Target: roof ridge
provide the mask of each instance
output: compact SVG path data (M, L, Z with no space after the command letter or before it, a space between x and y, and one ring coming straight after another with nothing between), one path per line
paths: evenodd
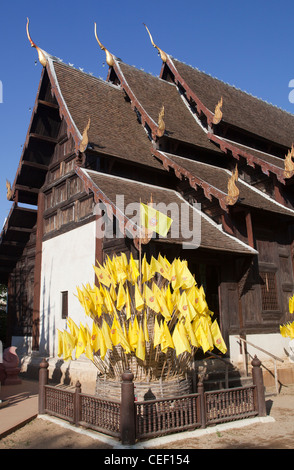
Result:
M167 81L163 79L158 75L153 74L152 72L148 72L146 71L142 68L138 68L137 66L128 64L128 63L121 61L116 61L120 64L127 65L125 66L131 67L135 69L139 72L142 72L148 75L149 75L154 78L160 80L158 81L165 82L163 83L173 86L177 87L176 86L175 84Z
M106 85L110 86L116 89L120 89L120 86L114 84L99 76L100 77L98 77L91 72L86 72L80 67L74 67L74 64L68 63L66 63L60 59L51 57L51 61L54 63L57 63L70 69L70 70L74 70L78 72L87 76L87 77L92 78L99 81Z
M276 109L285 113L294 118L294 114L284 109L279 106L272 103L263 98L261 98L251 93L225 81L205 71L201 70L197 67L194 66L176 58L177 57L170 56L172 59L185 65L195 70L200 73L212 78L212 79L216 80L225 85L247 95L248 96L264 103Z

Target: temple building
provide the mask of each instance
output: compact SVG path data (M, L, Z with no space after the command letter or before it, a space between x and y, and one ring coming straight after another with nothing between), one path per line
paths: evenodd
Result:
M293 193L294 156L292 127L294 123L293 115L181 62L159 48L150 38L160 57L159 76L154 76L125 63L112 54L98 41L106 56L109 68L106 81L66 64L42 50L30 39L32 46L36 48L43 68L30 123L14 181L7 184L7 197L11 202L11 209L0 235L1 282L8 286L8 344L16 345L22 360L28 364L33 358L46 356L57 363L57 328L64 329L68 314L78 323L84 315L75 293L78 285L95 282L94 265L115 253L124 252L138 258L135 224L124 209L130 204L150 201L179 209L178 234L171 233L165 238L155 237L143 247L147 257L161 253L169 259L180 257L187 260L198 284L203 285L209 307L216 315L228 348L227 357L235 364L242 363L239 336L282 359L291 367L288 356L288 341L280 335L279 326L290 319L288 302L293 293L294 200ZM248 353L262 357L262 353L247 343ZM99 219L106 215L111 222L106 231ZM86 361L78 359L84 369ZM68 367L77 368L73 361Z

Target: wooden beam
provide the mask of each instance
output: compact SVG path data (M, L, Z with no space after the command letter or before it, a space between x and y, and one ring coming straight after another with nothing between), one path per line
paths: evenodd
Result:
M46 101L38 99L38 104L42 105L46 107L58 110L59 108L58 104L53 103Z
M57 139L53 138L49 136L45 136L40 134L32 133L31 134L30 132L29 137L34 138L40 140L44 142L55 144L57 143Z
M39 188L35 188L23 185L16 184L15 186L15 190L23 191L27 192L34 193L38 194L39 192Z
M21 227L12 226L8 227L8 230L13 231L28 233L31 233L33 230L33 228L27 228Z
M0 253L0 262L3 261L10 261L15 262L20 258L13 256L5 255L1 255Z
M48 169L47 165L42 164L26 160L23 160L21 164L21 166L25 166L35 168L46 172Z

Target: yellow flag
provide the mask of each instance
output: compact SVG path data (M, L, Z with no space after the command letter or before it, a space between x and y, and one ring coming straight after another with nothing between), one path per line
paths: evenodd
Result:
M114 304L109 291L107 289L103 288L104 301L104 305L108 313L112 314L116 311L115 310Z
M146 255L145 253L141 264L142 281L143 283L147 281L152 277L152 273L149 265L146 259Z
M81 325L80 325L77 343L76 350L76 358L79 358L81 354L83 354L84 353L87 341L86 340L86 332L83 326Z
M126 312L126 316L127 320L131 318L131 301L128 288L127 285L125 291L125 295L126 303L125 301Z
M170 271L170 264L166 258L165 256L164 259L160 253L159 253L157 261L158 261L159 265L159 270L158 272L165 278L169 280L170 280L171 276Z
M75 339L70 333L65 330L64 329L63 336L63 357L65 361L71 359L72 359L72 354L73 350L75 347Z
M152 230L165 238L173 221L172 219L168 217L164 214L152 207L141 203L140 205L141 225L146 228Z
M138 341L136 351L136 356L143 361L145 360L145 341L144 332L141 324L140 326L138 338Z
M63 332L59 330L57 330L58 332L58 350L57 354L59 358L60 357L63 355Z
M110 328L107 322L104 320L102 324L101 331L104 341L106 348L111 350L113 349L113 345L111 339L110 332Z
M190 353L191 353L191 348L188 340L186 331L184 326L182 322L181 321L176 324L172 337L174 345L176 350L176 354L177 356L182 353L186 351Z
M289 298L289 311L292 315L294 312L294 296L293 296Z
M139 333L139 327L138 323L137 316L135 316L133 324L132 324L130 320L129 331L129 341L131 348L133 351L137 348Z
M116 302L116 306L119 311L121 311L125 304L125 299L126 296L122 281L121 283L120 281L119 285Z
M182 269L182 265L180 260L179 259L175 259L172 264L171 269L171 284L174 291L178 290L181 286L183 282L182 279L182 275L181 273Z
M159 274L161 267L161 266L159 262L152 256L151 258L150 265L150 269L153 277L157 271Z
M160 344L162 339L162 333L163 333L162 329L162 325L159 325L158 321L157 316L155 316L154 325L154 335L153 342L154 348Z
M139 288L137 284L135 284L135 306L136 310L141 311L143 309L144 305L144 301L141 295Z
M196 338L198 342L202 348L204 353L213 348L207 338L207 336L206 336L202 325L200 321L197 326L198 327L194 329Z
M167 324L165 320L163 322L162 334L161 341L161 348L162 352L166 352L168 348L168 347L173 348L174 348L174 344Z
M92 346L95 353L100 349L100 342L101 334L98 326L94 321L92 327L91 342Z
M219 326L217 322L217 320L214 320L211 327L211 331L213 339L214 344L224 355L227 351L227 348L221 334Z
M160 309L156 299L155 295L151 289L146 285L148 284L144 284L144 297L146 305L149 307L157 313L159 313Z
M163 293L159 288L157 284L155 283L153 283L152 288L153 293L155 297L155 300L158 306L159 310L159 311L165 318L168 322L171 318L171 315L166 303L164 294Z
M133 284L136 282L139 275L139 270L136 262L131 253L130 258L130 259L128 267L128 271L129 277L128 277L131 283Z
M109 287L112 281L112 277L111 276L101 265L97 266L94 266L93 264L93 266L97 279L100 283L100 284L104 284L105 286Z
M195 333L192 326L191 322L186 319L185 324L185 330L186 328L188 338L192 346L196 347L200 347L200 345L196 338Z
M70 330L70 332L75 339L75 343L77 343L78 336L79 330L78 326L75 323L70 317L68 317L67 322L68 326Z
M120 327L120 326L117 320L116 316L114 316L113 321L111 328L110 333L111 340L114 346L118 345L120 343L120 339L119 335L118 330Z
M85 350L85 356L92 361L93 361L93 348L91 339L91 335L88 329L86 331L86 336L87 342Z

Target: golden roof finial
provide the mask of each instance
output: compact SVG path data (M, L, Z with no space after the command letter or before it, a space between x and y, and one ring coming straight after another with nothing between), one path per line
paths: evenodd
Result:
M236 183L238 179L238 169L236 164L235 170L232 171L232 174L228 181L228 194L226 198L226 201L228 205L233 205L237 202L239 195L239 190L237 186L236 187Z
M157 49L160 56L163 62L166 62L167 60L167 54L158 47L154 42L151 34L148 28L145 23L143 23L149 35L151 42L153 46L153 47Z
M114 64L114 60L113 56L101 43L98 38L97 34L96 21L94 24L94 30L96 39L102 51L103 49L106 55L106 61L109 66L113 66Z
M288 153L285 157L284 166L284 177L287 178L291 178L294 173L294 163L292 159L294 156L294 144L292 144L292 146L291 150L288 151Z
M7 197L7 200L12 200L13 194L13 192L11 188L11 184L6 178Z
M36 48L36 49L38 53L38 57L41 64L41 65L45 67L47 63L47 53L38 47L32 40L30 36L29 29L29 18L27 18L26 30L28 39L29 39L31 46L32 47Z
M88 131L90 127L91 119L89 118L88 122L85 128L84 129L82 136L82 139L80 143L79 150L82 154L85 151L88 145Z
M164 135L165 129L165 123L163 119L164 117L164 105L163 105L160 111L158 119L158 128L156 134L158 137L162 137Z
M215 108L215 110L213 120L213 124L217 125L221 120L223 115L221 110L223 103L223 99L221 96L221 98L217 104Z

